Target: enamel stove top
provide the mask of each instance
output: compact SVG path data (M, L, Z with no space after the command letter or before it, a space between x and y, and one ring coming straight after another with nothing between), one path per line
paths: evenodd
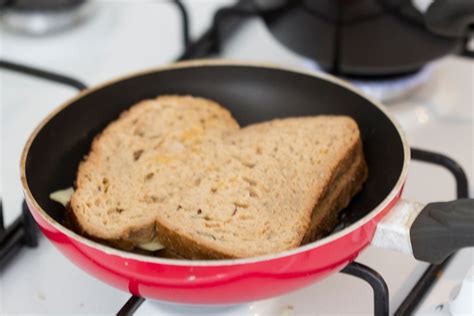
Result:
M95 16L86 23L72 30L49 37L37 38L20 36L0 29L1 58L23 63L76 77L90 85L134 71L168 63L177 58L182 51L179 14L170 3L145 1L140 3L122 2L98 2ZM403 126L411 145L449 155L464 168L471 183L474 179L474 134L473 111L474 62L450 56L433 64L429 70L431 75L407 97L386 105ZM0 274L0 314L36 313L49 314L107 314L116 313L131 296L100 282L77 268L64 257L44 238L40 237L38 248L22 250ZM22 199L18 165L24 143L35 126L53 109L77 93L69 88L0 69L1 88L1 156L0 193L2 197L6 226L19 214ZM331 314L371 314L373 310L372 290L363 282L347 275L337 274L307 288L273 299L241 305L215 308L182 306L146 300L135 313L139 315L304 315ZM274 40L259 20L251 18L243 23L223 48L221 57L274 63L308 69L304 60L286 49ZM388 284L390 295L390 315L396 310L427 266L405 255L370 247L356 260L379 272ZM411 167L404 197L424 202L453 199L456 195L453 177L444 169L430 165L414 162ZM474 250L466 249L457 254L415 314L420 315L449 315L448 301L466 276L474 262ZM207 28L216 9L233 1L210 1L186 2L190 12L192 36L197 37ZM469 313L474 315L474 308L471 304Z

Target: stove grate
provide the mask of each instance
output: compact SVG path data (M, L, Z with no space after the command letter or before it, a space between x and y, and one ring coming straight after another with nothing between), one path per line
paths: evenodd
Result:
M2 270L21 249L25 246L32 248L37 246L38 242L37 237L37 227L31 214L28 209L25 201L23 201L21 214L8 227L4 227L3 218L3 208L0 197L0 270ZM20 73L72 87L80 91L86 89L86 85L78 80L56 73L3 60L0 60L0 68Z

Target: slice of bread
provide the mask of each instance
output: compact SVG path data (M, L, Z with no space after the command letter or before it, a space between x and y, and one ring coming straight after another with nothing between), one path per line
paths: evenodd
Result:
M280 252L320 238L334 228L339 212L360 189L367 176L367 170L357 125L351 118L343 116L323 116L281 119L253 125L241 129L228 112L214 102L200 98L177 96L165 96L137 104L110 125L94 140L90 153L79 166L75 190L70 203L71 214L81 231L89 236L129 249L134 246L157 238L169 252L187 258L242 258Z

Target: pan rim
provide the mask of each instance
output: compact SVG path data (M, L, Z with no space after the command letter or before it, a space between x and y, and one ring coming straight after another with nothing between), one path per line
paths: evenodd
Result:
M223 59L205 59L179 62L135 72L109 80L81 92L74 97L61 104L42 120L30 135L24 147L21 158L20 165L21 182L26 199L31 203L37 212L49 224L66 236L89 247L109 255L113 255L125 259L155 264L194 267L198 266L203 267L227 266L259 263L288 257L318 248L350 234L368 223L388 206L391 202L395 200L401 191L408 173L408 167L410 159L410 151L405 134L398 123L379 101L373 99L347 82L334 76L321 72L307 71L269 63L242 61ZM57 114L83 97L94 92L124 80L148 74L184 68L203 67L215 67L230 66L262 68L285 71L318 78L340 86L347 89L365 99L380 110L394 126L399 135L403 148L404 159L402 169L396 183L382 202L359 220L342 230L303 246L277 253L248 258L215 260L184 260L155 257L133 253L111 247L91 240L65 227L53 218L38 204L29 188L26 173L26 160L32 144L38 134Z

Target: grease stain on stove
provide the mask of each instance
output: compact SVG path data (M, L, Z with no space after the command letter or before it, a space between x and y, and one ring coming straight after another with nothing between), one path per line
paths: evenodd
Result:
M280 316L291 316L295 315L294 308L294 306L292 305L286 305L282 307L280 312Z
M39 300L40 299L42 301L46 301L46 295L45 297L44 293L40 292L37 292L37 296Z

